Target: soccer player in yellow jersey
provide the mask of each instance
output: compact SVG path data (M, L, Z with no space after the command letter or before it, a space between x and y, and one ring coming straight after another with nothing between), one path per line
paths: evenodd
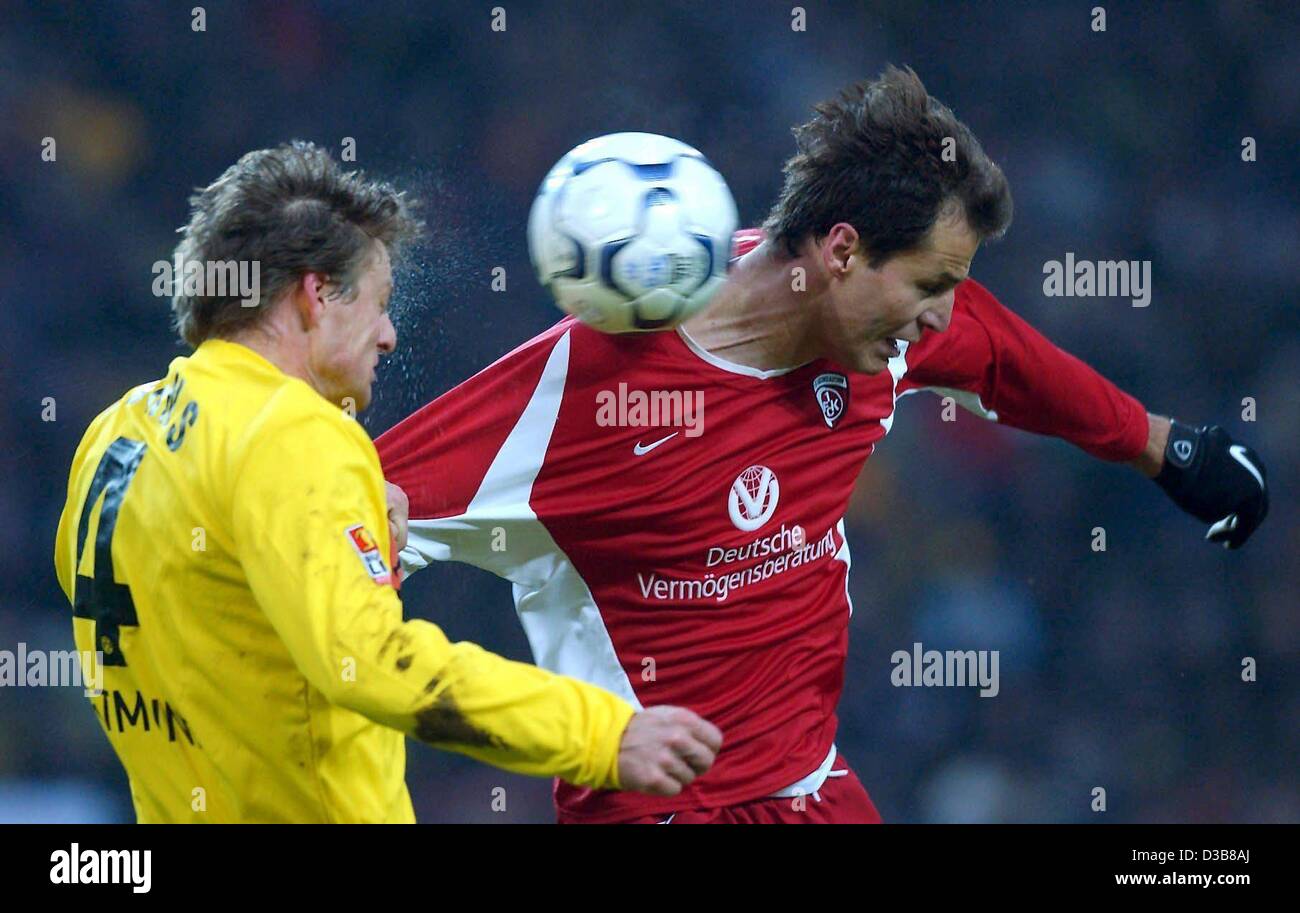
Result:
M205 265L172 296L176 326L194 354L173 359L165 378L132 389L93 421L75 453L54 557L60 584L72 603L77 648L100 653L102 691L90 703L127 772L139 821L411 822L415 819L404 779L405 735L525 774L557 776L575 784L674 795L712 764L722 734L687 709L662 707L640 711L598 687L493 655L470 643L452 643L431 622L404 619L390 560L393 547L379 462L368 435L349 413L368 405L377 360L397 344L387 307L393 285L389 254L420 231L403 196L390 186L341 169L317 146L297 143L248 154L192 199L192 216L176 252L178 261ZM220 264L256 267L260 292L252 303L220 284Z

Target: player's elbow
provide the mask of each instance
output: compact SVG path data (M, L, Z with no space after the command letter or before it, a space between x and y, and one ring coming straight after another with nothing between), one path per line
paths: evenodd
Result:
M343 674L337 677L333 676L317 677L311 681L312 686L316 689L328 704L348 710L357 710L360 705L364 703L364 697L360 692L355 677L348 678L345 664L345 670Z
M343 680L331 683L322 688L318 688L325 699L334 707L356 713L380 725L403 730L409 728L409 722L405 720L405 715L392 705L392 695L377 689L366 686L363 682Z
M301 668L305 677L326 702L333 706L371 716L381 699L374 693L376 686L376 672L360 660L357 652L338 648L325 662L305 664Z

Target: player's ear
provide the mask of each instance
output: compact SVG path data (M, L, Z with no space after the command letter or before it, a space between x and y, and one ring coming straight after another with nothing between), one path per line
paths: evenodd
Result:
M325 306L325 300L330 290L330 280L325 274L314 272L308 272L303 275L293 292L292 301L304 330L309 330L320 324Z
M850 257L863 255L859 245L860 235L850 223L842 222L832 226L821 244L824 266L833 277L842 277L847 270Z

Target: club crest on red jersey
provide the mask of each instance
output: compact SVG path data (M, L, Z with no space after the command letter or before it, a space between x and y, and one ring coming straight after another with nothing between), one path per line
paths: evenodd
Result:
M813 388L819 406L828 427L833 428L848 409L849 387L846 376L839 373L829 372L818 375L813 382Z

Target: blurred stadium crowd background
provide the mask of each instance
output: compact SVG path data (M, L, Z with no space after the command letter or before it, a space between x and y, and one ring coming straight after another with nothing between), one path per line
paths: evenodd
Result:
M1300 38L1294 5L1239 2L1108 3L1105 33L1091 31L1091 3L807 3L807 31L791 31L791 5L772 2L505 3L507 30L492 32L490 3L206 3L206 33L191 32L191 3L3 4L0 31L0 440L0 649L72 649L70 613L52 573L51 548L73 449L90 418L132 385L161 375L181 348L169 330L167 301L151 295L151 263L169 258L189 195L248 150L302 137L335 149L355 137L359 166L401 182L422 202L432 235L399 276L400 353L384 368L367 427L375 434L558 318L528 268L523 229L530 200L546 168L579 140L624 129L666 133L698 146L728 178L746 225L759 224L781 185L780 167L811 104L893 62L908 65L971 126L1011 181L1018 211L1008 238L977 255L973 274L1034 325L1157 410L1191 421L1218 421L1264 456L1273 489L1271 517L1243 553L1226 553L1200 542L1203 529L1133 471L1097 463L1066 445L990 425L965 412L946 424L932 395L903 399L893 432L866 467L848 521L853 552L851 646L838 743L888 821L1294 821L1300 818L1296 771L1300 728L1297 483L1300 470L1300 335L1297 324ZM126 779L78 688L0 688L0 820L130 820ZM421 821L551 821L549 786L411 744L407 776ZM408 611L501 652L528 657L505 583L473 569L448 565L414 576L405 589ZM890 654L919 640L929 649L999 649L1002 689L984 700L971 688L892 688ZM1070 251L1081 259L1151 259L1154 299L1144 310L1123 299L1044 297L1043 264ZM491 267L507 267L507 291L491 291ZM1258 682L1240 680L1245 656L1258 661ZM1093 788L1106 788L1107 813L1090 810ZM1242 397L1256 398L1258 421L1242 421ZM1241 141L1255 137L1259 160L1242 162ZM57 139L57 162L39 158L45 136ZM507 810L492 811L493 787L506 786ZM1096 526L1107 530L1107 552L1090 550ZM42 422L43 398L54 397L57 420Z

